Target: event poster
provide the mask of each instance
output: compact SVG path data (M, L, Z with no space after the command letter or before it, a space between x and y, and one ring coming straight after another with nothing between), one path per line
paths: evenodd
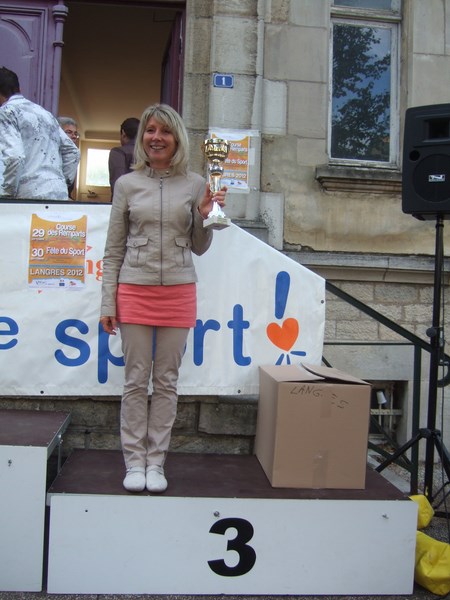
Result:
M251 162L250 158L251 154L250 141L251 137L255 135L255 132L242 130L220 129L215 129L211 131L211 137L214 137L226 139L230 144L230 151L224 163L224 171L222 179L222 183L228 186L229 191L249 192L249 165Z
M85 266L87 223L87 215L71 214L45 214L33 213L31 217L28 274L28 283L30 287L46 289L51 288L59 288L78 289L85 286Z

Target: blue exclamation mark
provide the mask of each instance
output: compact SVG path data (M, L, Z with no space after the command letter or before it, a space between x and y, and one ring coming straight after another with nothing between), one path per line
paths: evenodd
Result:
M290 274L284 271L282 271L277 274L275 288L275 317L278 319L283 319L285 313L286 307L290 286ZM284 354L281 354L276 363L276 365L282 364L284 358ZM288 365L290 363L289 354L286 355Z
M283 319L285 311L290 287L290 275L286 272L282 271L278 273L276 278L275 293L275 317L278 319Z

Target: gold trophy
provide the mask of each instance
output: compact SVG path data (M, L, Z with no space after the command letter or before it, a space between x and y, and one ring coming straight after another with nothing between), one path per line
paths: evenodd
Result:
M204 141L203 150L208 162L208 176L211 192L213 194L221 189L221 181L224 169L223 164L230 150L230 145L227 140L219 138L209 138ZM214 201L212 210L210 212L207 219L203 223L204 227L208 227L216 229L222 229L231 225L231 220L225 214L218 203Z

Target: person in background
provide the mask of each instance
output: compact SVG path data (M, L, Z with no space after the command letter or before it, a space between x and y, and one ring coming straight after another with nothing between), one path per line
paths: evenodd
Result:
M111 190L113 195L115 183L119 177L130 172L133 161L135 141L139 125L139 119L131 117L122 122L120 129L120 146L112 148L109 155L109 175Z
M3 177L3 196L8 198L50 200L69 200L67 185L74 180L80 156L79 150L62 130L56 118L41 106L26 99L20 92L20 85L17 75L12 71L4 67L0 67L0 153L4 168Z
M191 253L201 255L210 247L213 233L202 225L212 208L213 196L221 207L225 204L226 187L214 195L203 177L188 170L188 137L183 121L177 112L169 106L157 104L147 108L142 115L136 139L136 161L132 172L121 177L115 185L103 263L101 321L105 333L115 335L119 326L125 363L120 425L121 441L126 471L123 486L129 491L163 492L167 487L164 466L177 409L177 387L179 370L189 330L196 322L196 273ZM153 386L150 408L148 394L150 375Z
M74 144L78 147L79 139L79 134L77 130L77 122L73 118L69 117L59 116L57 119L61 127L68 137L72 140ZM68 194L71 199L75 199L73 196L75 184L75 178L72 183L68 185Z
M59 116L57 119L61 127L66 134L74 143L74 144L78 146L79 138L79 134L77 130L77 122L70 117Z

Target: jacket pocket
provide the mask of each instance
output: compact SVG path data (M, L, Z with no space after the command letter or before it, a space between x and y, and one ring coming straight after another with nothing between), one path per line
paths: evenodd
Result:
M143 266L146 264L148 257L148 244L149 240L148 237L136 237L127 239L127 261L130 266L135 267Z
M193 265L192 254L191 250L192 244L192 240L188 237L175 237L175 242L177 249L177 254L176 261L178 266L187 266L189 267Z

